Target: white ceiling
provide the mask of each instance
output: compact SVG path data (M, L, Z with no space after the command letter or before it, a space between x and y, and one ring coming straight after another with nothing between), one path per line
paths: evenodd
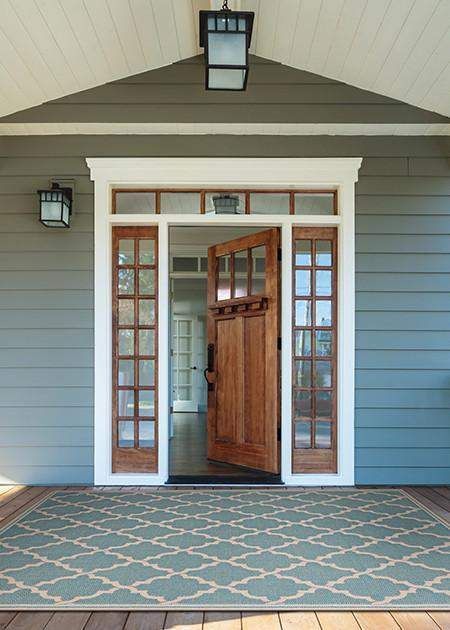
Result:
M0 116L111 81L172 63L199 54L197 26L199 9L217 5L217 0L0 0ZM398 99L417 106L450 116L450 0L229 0L230 7L256 11L256 18L251 53Z

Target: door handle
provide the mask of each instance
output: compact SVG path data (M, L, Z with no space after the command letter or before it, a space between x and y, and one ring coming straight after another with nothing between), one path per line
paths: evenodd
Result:
M204 377L207 382L208 386L208 391L214 391L214 383L209 380L208 374L214 373L214 344L208 344L207 351L207 367L203 370Z

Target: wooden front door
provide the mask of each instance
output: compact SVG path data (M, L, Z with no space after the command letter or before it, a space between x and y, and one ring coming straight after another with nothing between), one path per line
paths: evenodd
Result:
M211 247L208 251L208 321L207 326L208 366L204 373L208 381L208 458L214 460L275 473L279 473L279 414L280 402L278 341L279 335L279 229L273 228Z

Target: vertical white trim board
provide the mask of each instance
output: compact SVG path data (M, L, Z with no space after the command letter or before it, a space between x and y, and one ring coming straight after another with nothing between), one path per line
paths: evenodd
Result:
M169 395L169 326L162 325L169 318L169 226L259 226L263 227L277 226L281 227L282 269L281 325L282 331L281 374L281 412L282 434L281 475L283 482L289 485L354 485L354 372L355 300L354 187L362 158L87 158L95 188L95 337L94 482L98 485L162 485L168 477ZM112 268L111 261L111 233L113 225L157 225L159 229L159 400L158 407L159 429L159 469L157 474L111 473L111 402L112 392L111 371L112 349L111 302ZM292 375L291 354L292 329L292 226L337 226L339 253L338 270L338 474L291 474L292 425L291 394ZM215 215L111 215L111 192L114 187L131 188L262 188L272 189L281 188L312 189L337 188L339 197L339 214L335 216L317 215L306 216L286 215L237 215L230 217Z

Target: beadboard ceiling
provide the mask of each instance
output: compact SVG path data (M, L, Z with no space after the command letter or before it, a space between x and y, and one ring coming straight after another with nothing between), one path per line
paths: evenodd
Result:
M198 54L198 10L221 4L215 0L0 0L0 117L5 115L108 82L166 65ZM229 7L255 11L256 17L251 53L403 101L450 117L450 0L230 0Z

